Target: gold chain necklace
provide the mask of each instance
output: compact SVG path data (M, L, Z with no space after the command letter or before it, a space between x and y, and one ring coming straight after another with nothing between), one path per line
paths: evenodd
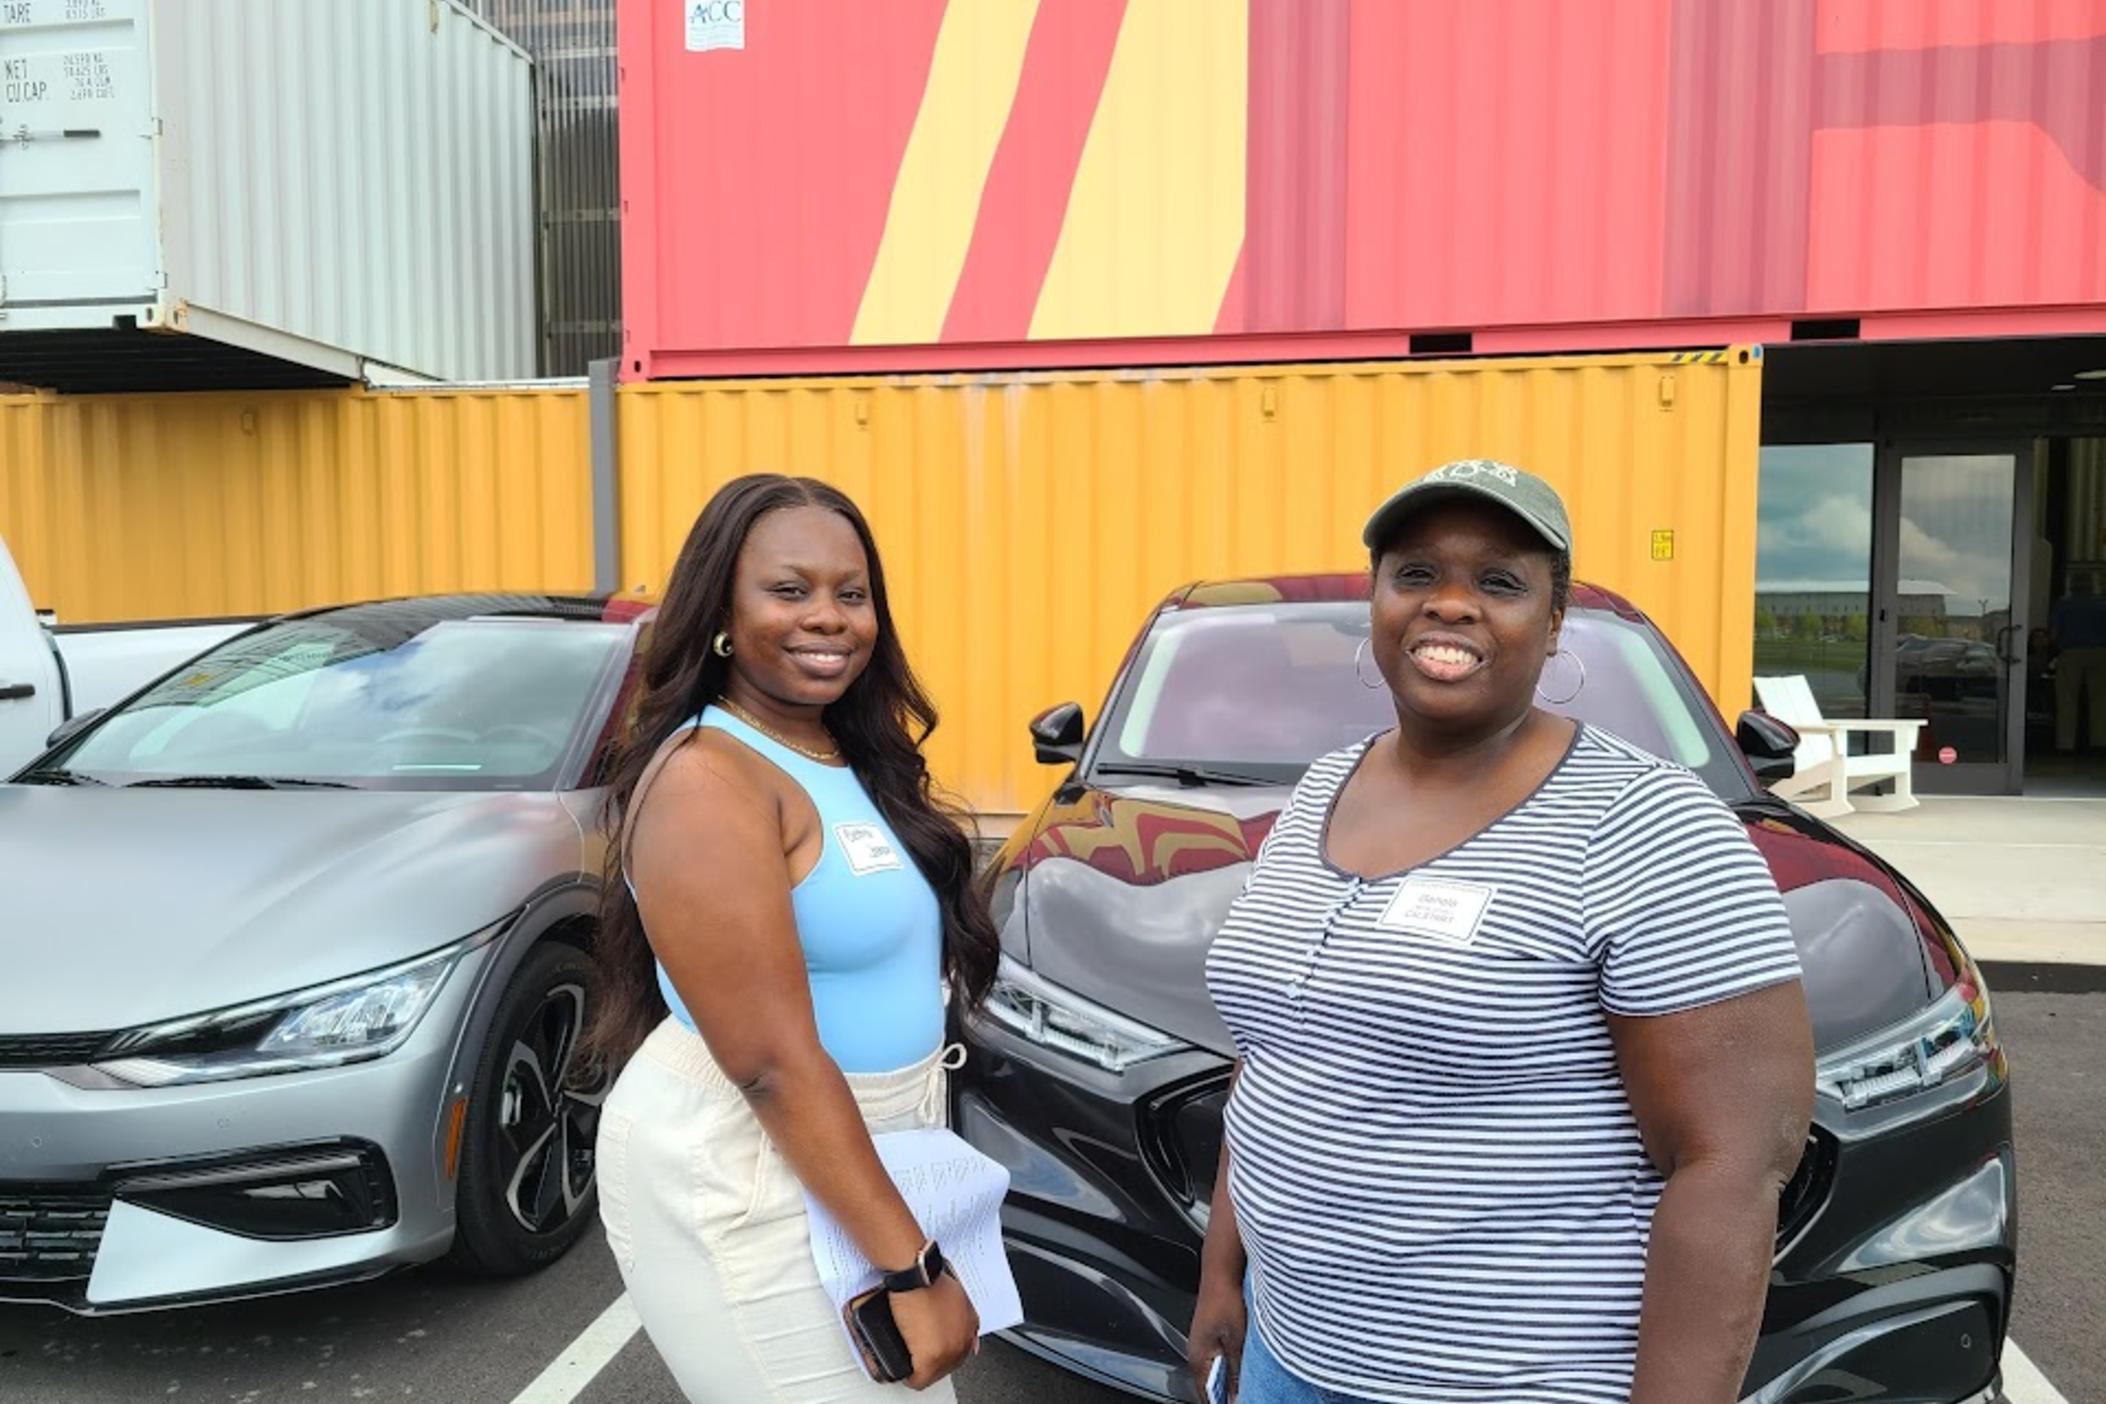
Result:
M748 711L726 697L720 697L717 704L733 715L762 734L805 758L821 763L826 763L838 760L841 756L838 747L823 752L807 747L780 734Z

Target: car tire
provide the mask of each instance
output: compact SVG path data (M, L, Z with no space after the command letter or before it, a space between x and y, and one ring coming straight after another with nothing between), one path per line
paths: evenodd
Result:
M594 1138L607 1080L581 1087L565 1085L582 1071L578 1043L596 984L591 959L572 946L551 939L530 950L505 987L476 1065L463 1132L452 1262L481 1275L518 1277L559 1259L590 1226L596 1205Z

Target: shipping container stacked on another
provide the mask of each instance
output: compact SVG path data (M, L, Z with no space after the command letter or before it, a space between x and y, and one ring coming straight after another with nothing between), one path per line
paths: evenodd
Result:
M1867 338L2106 328L2106 137L2089 98L2106 90L2106 10L2067 0L1780 0L1756 7L1664 0L1407 6L1375 0L834 0L705 7L693 50L682 4L619 0L621 212L591 169L605 98L604 0L478 0L543 57L544 294L552 323L594 322L591 240L621 222L625 305L618 445L621 581L651 591L710 489L745 470L807 471L844 484L870 507L901 580L901 623L950 719L934 745L938 770L983 810L1013 809L1037 787L1021 718L1065 696L1095 701L1141 613L1184 578L1352 567L1356 521L1396 480L1451 455L1503 453L1553 476L1574 503L1580 570L1653 611L1728 709L1746 704L1752 629L1760 352L1488 361L1370 360L1424 350L1533 352L1781 338L1803 321L1853 323ZM92 138L18 129L42 94L0 108L0 317L138 315L142 328L191 323L163 375L356 375L364 358L446 376L471 327L532 361L529 316L475 319L470 283L534 297L526 186L462 153L527 151L525 59L450 0L314 6L209 0L22 0L0 6L0 58L98 88L95 54L115 55ZM584 391L551 386L493 404L457 395L271 400L248 426L234 400L86 407L59 397L7 401L0 443L0 529L25 535L34 582L74 617L149 616L164 579L194 613L265 609L403 588L582 588L595 578ZM445 55L474 39L509 64L497 131L455 141L478 86L435 87ZM132 118L164 123L98 190L54 178L64 143L107 142ZM359 310L434 353L429 363L328 341L310 322ZM494 245L416 225L412 197L487 219ZM170 277L104 305L78 290L114 266ZM275 361L200 358L206 332L265 341ZM549 355L583 354L606 327L557 328ZM28 298L15 267L74 269ZM94 558L127 585L114 595L69 562ZM153 72L145 107L121 77ZM406 154L407 129L448 139Z
M585 375L590 362L620 355L620 222L617 150L615 0L468 0L479 14L527 50L535 62L542 373L551 376Z
M1796 323L1850 323L1865 338L2106 331L2106 7L2089 0L1577 0L1407 4L1384 0L820 0L742 6L741 47L689 47L681 5L621 0L626 355L629 378L1370 357L1426 350L1513 353L1785 341Z
M524 53L453 0L361 0L357 3L248 3L244 0L7 0L0 13L0 380L72 390L172 389L341 383L362 379L512 380L535 373L531 64Z

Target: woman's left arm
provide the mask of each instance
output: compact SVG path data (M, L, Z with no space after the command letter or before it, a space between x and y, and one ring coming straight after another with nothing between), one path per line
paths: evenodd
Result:
M1693 1009L1654 1016L1608 1015L1623 1079L1648 1155L1667 1181L1650 1230L1632 1404L1733 1404L1737 1399L1760 1326L1773 1256L1779 1197L1803 1153L1813 1103L1814 1048L1802 986L1791 981Z

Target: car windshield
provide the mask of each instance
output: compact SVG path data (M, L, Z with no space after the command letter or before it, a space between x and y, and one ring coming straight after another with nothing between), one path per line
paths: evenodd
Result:
M1357 651L1370 630L1366 603L1340 602L1231 606L1167 612L1159 616L1128 668L1091 757L1092 774L1116 773L1121 766L1183 768L1199 774L1257 776L1291 784L1317 757L1393 726L1388 690L1363 686L1355 670ZM1585 683L1569 703L1545 708L1585 721L1692 769L1729 800L1749 797L1750 784L1695 682L1650 627L1601 611L1573 610L1566 618L1562 646L1585 664ZM1565 667L1553 663L1545 687L1561 693Z
M229 784L260 779L296 785L331 783L378 789L521 790L550 788L600 710L630 630L625 625L519 618L434 618L427 614L345 612L283 621L227 642L158 682L45 763L110 784Z

